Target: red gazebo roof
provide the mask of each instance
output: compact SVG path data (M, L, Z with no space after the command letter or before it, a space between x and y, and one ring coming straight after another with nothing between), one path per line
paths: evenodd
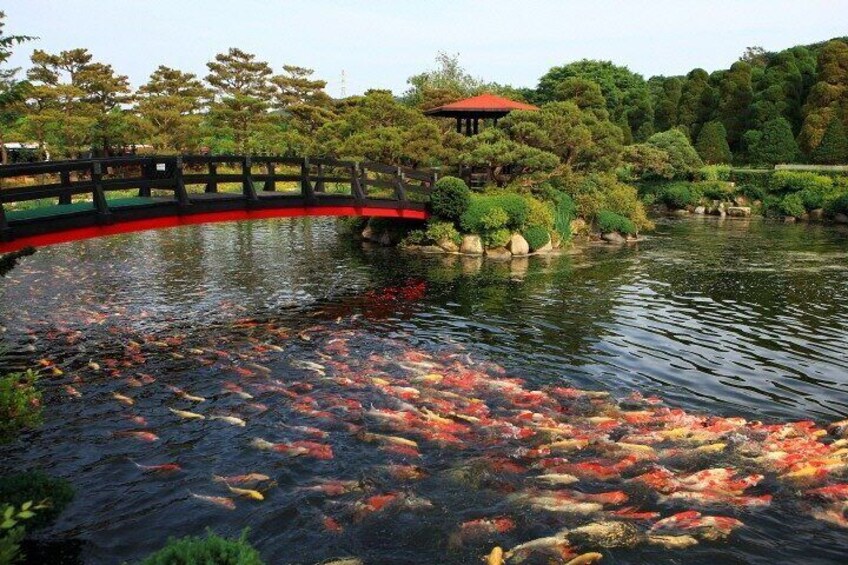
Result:
M533 105L514 101L500 96L486 93L424 111L425 115L455 117L466 116L499 114L504 115L514 110L538 110L539 108Z

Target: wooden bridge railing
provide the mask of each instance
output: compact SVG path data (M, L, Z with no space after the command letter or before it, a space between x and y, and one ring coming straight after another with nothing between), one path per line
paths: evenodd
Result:
M185 155L181 156L139 156L98 159L31 163L0 166L0 239L7 241L21 234L44 232L46 228L34 229L32 225L50 223L53 229L64 229L85 224L72 218L95 216L97 224L113 223L115 213L120 213L119 220L145 218L168 213L187 214L239 208L314 207L339 205L370 206L423 209L437 177L434 172L385 165L380 163L284 157L225 155ZM48 204L34 208L22 203L48 199ZM124 198L110 199L108 194L124 190ZM3 189L11 181L16 185Z

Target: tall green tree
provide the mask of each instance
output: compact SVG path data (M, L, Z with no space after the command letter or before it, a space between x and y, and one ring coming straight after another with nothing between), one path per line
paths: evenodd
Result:
M653 101L654 113L654 126L657 131L665 131L674 127L680 124L679 112L683 89L683 81L678 77L652 77L648 82L650 88Z
M273 88L270 82L273 71L267 62L257 60L256 56L236 48L230 48L227 53L219 53L207 66L210 71L205 80L213 87L214 99L210 109L210 117L215 122L232 133L234 147L239 151L246 152L250 137L268 118L268 110L273 92Z
M741 140L743 134L748 128L748 122L751 104L753 99L752 66L743 61L738 61L731 66L730 70L722 74L718 82L718 118L723 124L727 132L727 139L731 148L736 148Z
M8 130L21 118L23 111L23 104L30 87L29 82L16 79L21 68L7 68L6 65L13 52L15 46L35 39L34 37L25 35L7 35L4 30L5 24L5 13L0 10L0 151L2 164L8 163L8 155L5 144L7 138Z
M271 82L274 88L272 95L272 106L277 110L285 114L294 128L303 133L312 134L322 125L335 118L335 113L332 99L325 91L326 81L313 79L314 70L291 65L284 65L282 74L272 77Z
M803 108L804 122L798 138L798 142L802 150L809 155L820 145L826 129L834 117L848 115L848 44L842 41L834 40L824 45L819 52L817 81L810 90Z
M723 164L732 162L732 154L727 139L727 134L724 126L720 121L716 120L708 123L703 126L698 136L695 147L702 160L708 164Z
M667 131L654 134L647 140L646 144L656 149L663 151L668 154L671 176L679 178L685 178L703 165L702 161L697 152L690 142L686 134L678 129L672 129Z
M141 120L148 139L157 151L172 152L190 152L198 149L201 143L200 129L204 111L212 94L194 74L160 65L150 76L149 81L137 90L135 110Z
M716 94L709 80L709 75L704 69L694 69L687 76L683 83L678 111L678 125L682 126L692 139L696 139L702 125L711 120L716 102Z
M831 120L826 129L819 146L814 149L811 156L814 163L829 165L841 165L848 164L848 136L844 125L840 117L834 116Z
M789 123L785 118L779 117L768 122L760 129L747 132L744 137L744 143L747 149L749 163L760 165L772 165L797 161L798 148Z

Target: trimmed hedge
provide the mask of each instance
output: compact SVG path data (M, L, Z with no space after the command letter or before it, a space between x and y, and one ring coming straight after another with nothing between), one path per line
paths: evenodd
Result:
M837 214L843 214L848 215L848 194L843 194L825 203L825 210L829 215L833 216Z
M698 201L700 196L696 191L693 185L685 183L673 183L666 186L659 195L658 199L667 206L672 209L681 209L694 204Z
M600 212L597 217L597 223L599 230L603 233L607 233L616 232L627 235L635 235L637 231L635 224L629 219L613 212L604 210Z
M798 218L804 215L806 211L801 197L799 193L793 193L784 197L780 206L781 212L786 216L790 216Z
M696 181L724 181L726 182L731 180L731 174L732 168L728 165L708 165L696 170L693 176Z
M471 191L463 180L456 177L446 176L437 181L430 195L430 207L433 214L437 217L453 222L458 222L470 205L471 199Z
M470 233L483 233L487 231L504 227L514 230L519 230L526 224L530 211L530 206L526 198L517 194L496 194L494 195L473 195L469 207L460 219L460 225L463 231ZM501 212L506 214L505 224L498 221L503 218Z
M764 190L768 190L774 170L740 169L731 169L730 180L740 185L748 185L760 188Z

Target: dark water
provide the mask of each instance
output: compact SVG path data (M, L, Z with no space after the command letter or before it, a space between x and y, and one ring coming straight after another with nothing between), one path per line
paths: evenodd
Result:
M822 424L848 415L848 231L831 227L708 220L663 222L649 240L627 248L597 246L555 257L496 263L473 258L412 256L385 249L364 249L336 236L332 221L281 221L215 225L130 235L58 246L39 251L0 283L7 368L55 364L63 374L45 369L45 426L0 451L0 471L39 466L74 483L78 496L56 524L40 538L81 543L80 558L87 563L132 562L159 548L168 537L202 533L206 527L231 536L250 526L250 538L269 563L316 563L332 557L355 555L370 563L477 563L493 544L448 547L446 540L460 522L483 516L512 515L519 527L498 542L507 547L557 531L563 524L510 505L501 490L473 492L449 479L451 468L487 455L485 446L467 446L464 451L422 449L421 464L431 475L413 486L384 475L384 465L399 461L371 446L363 451L341 422L312 417L278 387L314 386L315 410L331 398L337 407L346 392L327 389L304 361L332 366L330 374L366 374L370 363L392 375L386 364L423 355L438 360L457 359L526 380L528 390L556 384L626 395L635 391L662 396L668 405L694 412L767 421L813 419ZM770 508L754 511L722 509L747 525L728 540L677 551L650 549L604 551L607 563L776 563L844 563L848 532L798 514L795 506L777 501ZM366 494L329 499L301 490L319 478L364 479L377 492L401 492L430 500L433 507L359 517L355 506ZM229 495L211 476L263 472L277 481L262 503L240 499L232 512L192 498L190 494ZM277 441L312 440L333 445L333 460L282 457L250 447L253 437ZM180 420L168 408L243 417L245 428L218 421ZM144 474L133 464L180 463L183 472L167 475ZM142 429L157 433L160 441L148 443L115 434ZM199 405L176 397L167 384L208 399ZM290 426L316 426L328 432L329 439L316 439ZM345 531L328 533L321 520L337 516ZM349 395L366 409L375 399L359 391ZM114 392L133 398L132 407L113 399ZM234 386L254 397L233 395Z

